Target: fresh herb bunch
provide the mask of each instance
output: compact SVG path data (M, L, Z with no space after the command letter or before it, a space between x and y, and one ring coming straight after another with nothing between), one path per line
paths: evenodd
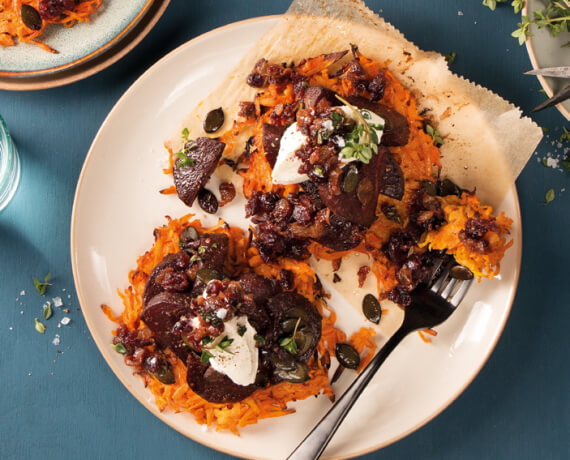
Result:
M526 38L532 36L530 29L531 24L536 24L539 29L548 28L554 37L563 32L570 32L570 0L550 0L547 6L543 9L538 9L533 12L532 19L527 15L522 16L522 22L518 23L519 28L512 32L512 36L518 39L520 46L524 43ZM524 0L512 0L511 4L516 15L522 10L524 4ZM508 0L483 0L483 4L487 6L494 11L498 3L503 3ZM570 41L563 45L564 46L570 46Z

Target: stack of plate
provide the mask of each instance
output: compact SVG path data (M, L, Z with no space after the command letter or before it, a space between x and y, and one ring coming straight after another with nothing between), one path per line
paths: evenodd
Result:
M0 47L0 89L11 90L28 90L41 89L64 85L90 76L109 66L124 56L138 44L154 26L171 0L130 0L121 2L104 1L100 9L90 18L90 22L78 24L68 29L58 24L47 27L40 39L59 52L52 54L32 44L21 43L11 47Z

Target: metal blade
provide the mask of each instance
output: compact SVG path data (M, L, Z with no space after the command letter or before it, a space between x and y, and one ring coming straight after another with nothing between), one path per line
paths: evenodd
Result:
M570 85L565 86L560 92L544 102L533 109L531 112L537 112L539 111L555 105L565 100L570 98Z
M548 77L561 78L570 78L570 66L562 66L560 67L554 67L539 69L532 70L525 72L525 75L539 75Z

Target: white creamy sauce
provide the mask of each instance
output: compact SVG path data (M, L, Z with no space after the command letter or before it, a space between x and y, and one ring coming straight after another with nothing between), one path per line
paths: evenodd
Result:
M213 369L228 376L234 383L245 386L255 382L258 366L258 350L255 339L256 330L250 324L245 316L235 317L224 323L225 330L218 339L212 343L212 347L207 349L212 355L209 362ZM215 345L221 341L226 335L229 339L233 339L232 343L223 351L215 349ZM245 326L246 330L242 337L239 335L238 330L239 326Z
M297 130L297 123L295 122L286 129L281 139L279 152L272 172L272 183L277 184L288 185L302 182L308 179L307 174L299 174L298 170L303 163L294 153L307 142L308 138L304 134Z
M297 172L302 164L302 162L294 153L307 143L308 137L297 130L297 123L295 122L286 129L281 139L279 151L272 173L272 182L275 184L287 185L300 183L308 179L308 175ZM385 122L383 118L372 112L367 110L359 110L364 115L369 115L369 118L365 117L368 124L375 124L384 126ZM341 148L346 145L345 139L337 135L332 140ZM354 118L352 109L347 106L339 106L347 117ZM334 130L332 120L326 120L323 124L323 128L331 132ZM357 160L355 158L350 158L346 159L339 155L339 161L344 164ZM383 129L372 128L376 132L379 143L382 139Z

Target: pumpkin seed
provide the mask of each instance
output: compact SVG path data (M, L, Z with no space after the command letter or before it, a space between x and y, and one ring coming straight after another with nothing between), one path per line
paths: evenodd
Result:
M143 368L149 373L158 379L162 383L166 385L170 385L176 382L174 375L168 362L167 362L162 358L155 356L151 356L143 361ZM155 360L159 360L159 363L153 362Z
M41 29L42 25L42 19L38 11L33 7L27 4L21 6L20 14L22 21L26 27L32 30L37 31Z
M199 239L199 234L197 230L193 227L189 226L184 229L180 235L180 242L185 243L183 244L195 241Z
M455 195L461 197L463 190L452 181L449 179L445 179L439 183L439 195L442 196Z
M357 351L350 345L346 343L337 343L335 349L335 354L337 359L343 367L356 370L360 363L360 357Z
M373 187L371 182L368 178L364 178L359 181L357 188L357 196L360 202L365 206L374 198Z
M378 300L375 296L371 294L367 294L363 300L363 312L366 318L370 321L376 324L380 323L381 314L382 316L382 311L381 306Z
M294 368L290 370L286 370L282 368L276 366L274 372L276 376L288 382L295 383L303 383L309 379L307 364L293 361Z
M428 180L424 180L421 184L423 189L430 195L435 196L437 195L437 184L432 181Z
M225 119L223 109L220 107L210 111L207 115L204 122L203 127L205 132L209 133L213 133L217 131L223 124Z
M358 169L355 165L350 165L345 174L343 182L343 191L346 193L353 193L356 189L358 185L359 181L359 174Z
M222 280L223 276L220 272L215 269L208 268L204 268L197 271L196 274L197 279L205 284L206 284L213 280Z

